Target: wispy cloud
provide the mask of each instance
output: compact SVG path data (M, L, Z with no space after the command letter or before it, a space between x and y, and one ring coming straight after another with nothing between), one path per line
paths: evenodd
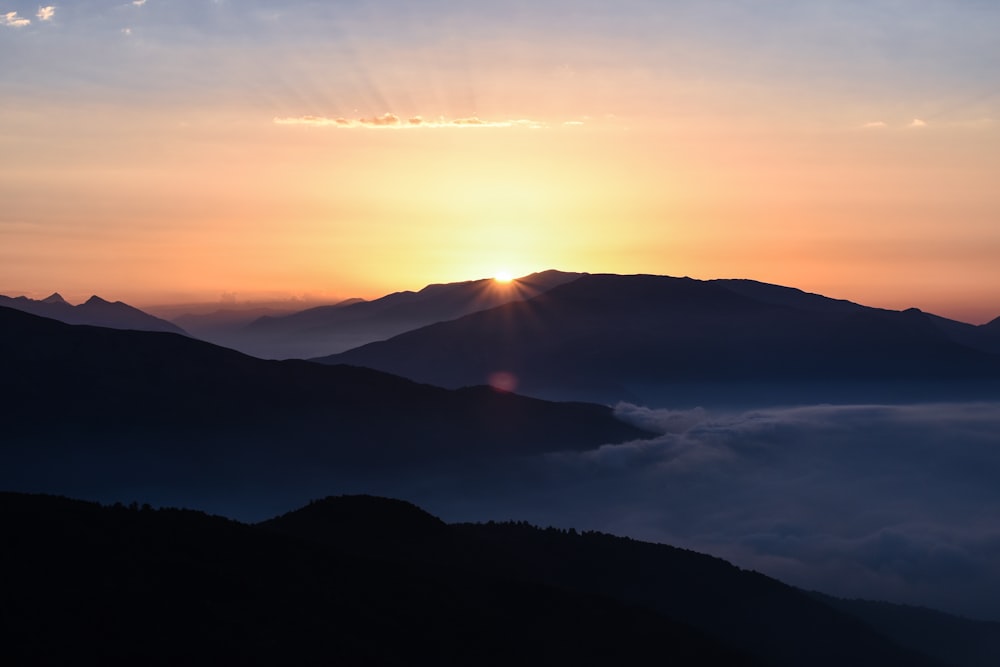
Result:
M888 125L883 121L874 121L866 123L861 127L871 129L884 128Z
M131 4L134 6L138 7L142 6L147 3L145 2L148 0L132 0Z
M928 124L923 120L918 118L914 118L908 126L912 128L919 128L924 127Z
M31 23L30 19L19 17L17 11L13 11L0 15L0 24L10 27L15 27L15 28L27 26Z
M39 20L44 21L48 21L52 19L55 13L55 6L46 6L44 7L39 7L38 11L36 15Z
M548 127L544 122L527 119L507 120L493 120L483 119L475 116L450 119L443 117L432 119L426 119L421 116L414 116L403 119L392 113L386 113L380 116L356 118L332 117L309 115L290 117L277 117L273 119L274 124L322 127L353 128L388 128L399 129L460 127L467 128L505 128L518 127L534 129Z

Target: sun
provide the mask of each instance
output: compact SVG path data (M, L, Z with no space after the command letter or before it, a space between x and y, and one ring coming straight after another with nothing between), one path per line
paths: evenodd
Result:
M495 272L494 279L497 283L510 283L513 279L512 274L508 271L503 270Z

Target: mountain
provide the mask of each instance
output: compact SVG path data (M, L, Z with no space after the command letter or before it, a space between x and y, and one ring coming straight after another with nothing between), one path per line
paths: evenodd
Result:
M733 291L766 303L788 306L803 310L834 314L854 314L864 311L867 307L845 300L834 299L792 288L768 284L750 280L718 279L710 282L722 285ZM1000 317L984 325L974 325L927 313L912 307L903 312L921 316L955 342L990 354L1000 354Z
M263 358L308 358L341 351L436 322L453 319L469 313L532 297L581 275L551 270L533 274L503 284L492 279L430 285L416 292L409 291L397 292L369 301L353 299L330 305L311 308L296 313L280 316L263 316L248 324L197 328L185 320L191 331L205 340Z
M12 573L0 602L2 651L15 664L281 664L458 665L542 664L909 665L969 664L937 662L885 637L850 612L776 581L703 554L596 533L536 528L524 523L446 524L406 502L363 496L327 498L262 523L250 525L189 510L110 506L51 496L0 493L0 512L6 545L0 554L0 566Z
M85 303L74 306L65 301L59 293L55 293L42 300L33 300L23 296L11 298L0 294L0 307L6 307L71 324L82 324L119 329L128 329L144 331L158 331L185 334L184 330L170 322L156 317L120 301L110 302L95 295L90 297Z
M295 498L306 499L311 489L330 489L337 479L353 479L363 472L410 474L433 461L456 465L481 465L487 460L549 451L587 448L651 435L615 419L607 407L575 403L552 403L501 392L483 386L449 391L363 368L344 366L331 367L304 361L265 361L176 334L129 331L70 325L0 307L0 423L5 431L0 453L0 488L67 493L101 499L140 489L155 501L187 504L206 495L267 507Z
M953 340L970 347L995 354L1000 354L1000 317L985 324L978 326L952 320L931 314L921 313L937 327L943 331Z
M262 318L277 318L301 312L301 309L290 308L286 301L271 304L221 307L213 310L204 304L197 304L173 306L158 306L158 311L171 314L169 320L197 338L229 347L234 346L224 344L227 340L234 337L248 325ZM363 299L350 298L327 307L334 308L363 302Z
M870 627L899 644L920 652L937 660L946 665L970 667L993 667L1000 662L1000 623L967 619L943 613L932 609L867 600L844 600L816 593L810 593L826 604L855 616Z
M448 525L407 502L367 496L328 497L257 525L287 536L335 547L360 557L421 562L449 572L467 572L604 597L650 610L689 625L711 639L746 653L767 665L836 665L935 664L901 641L892 642L853 615L834 608L831 604L758 573L742 570L720 559L686 550L593 532L538 528L523 522L496 522ZM976 628L978 623L940 614L943 620L960 628Z
M539 397L614 402L622 400L684 404L731 404L810 401L955 399L969 396L1000 395L1000 355L959 342L934 318L914 309L900 312L871 308L778 286L746 281L711 281L644 275L585 275L525 301L511 303L419 329L338 354L315 359L324 363L347 363L374 368L450 388L481 383L501 372L518 391Z
M277 532L191 511L100 505L55 497L0 493L0 509L5 541L0 564L9 574L0 601L2 651L6 664L325 665L440 665L663 664L695 665L706 659L722 664L749 665L758 663L679 622L613 599L480 572L445 570L402 555L360 556L347 549L282 535Z

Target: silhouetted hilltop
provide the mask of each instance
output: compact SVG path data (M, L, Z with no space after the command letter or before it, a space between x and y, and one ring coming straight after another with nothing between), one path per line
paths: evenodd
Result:
M707 636L751 654L767 665L883 665L887 664L928 665L933 663L893 644L851 616L838 611L785 584L753 572L743 571L720 559L690 551L597 533L537 528L521 522L445 525L410 504L365 496L330 497L258 525L269 530L342 549L356 555L390 561L418 561L439 572L487 575L606 597L653 610L694 627Z
M961 342L936 320L916 310L898 312L876 309L752 281L706 281L658 276L585 275L526 301L511 303L426 327L316 361L362 365L451 388L485 381L500 370L514 375L519 391L537 396L605 401L664 399L693 402L739 402L741 395L768 400L881 400L960 397L1000 393L1000 356Z
M396 553L387 559L362 557L334 547L191 511L108 507L56 497L0 493L0 514L5 540L0 566L8 574L0 601L0 650L9 664L316 665L399 665L704 664L705 659L718 664L750 665L754 661L709 639L684 624L610 598L481 573L440 570Z
M208 340L263 358L307 358L341 351L436 322L453 319L460 316L506 303L530 298L581 275L550 270L516 279L506 284L490 279L430 285L418 291L396 292L371 301L356 300L312 308L284 316L264 316L244 326L192 331Z
M84 494L148 485L180 490L193 486L240 491L239 495L266 497L278 487L291 488L309 478L319 485L326 476L352 466L392 470L434 461L462 462L564 449L580 449L649 435L616 419L607 407L583 404L556 404L479 387L449 391L358 367L330 367L303 361L265 361L175 334L126 331L65 324L0 307L0 373L7 380L0 386L5 442L0 451L0 487Z
M395 555L410 559L418 552L439 554L443 547L453 546L453 530L442 521L413 504L404 501L367 495L349 495L325 498L256 525L279 533L339 547L347 551L375 557ZM425 562L431 563L432 559L426 557Z
M699 553L596 533L534 527L522 522L448 525L408 503L370 496L330 497L254 526L195 511L119 505L107 506L59 497L0 492L0 523L4 528L5 548L0 551L0 567L9 573L0 602L2 652L12 664L360 664L383 665L464 664L893 665L915 666L996 664L996 644L980 641L976 652L956 643L949 655L947 642L988 639L996 627L927 610L812 595ZM925 644L945 658L937 662L913 649Z
M54 319L70 324L84 324L119 329L129 329L145 331L159 331L186 334L184 330L172 323L149 314L120 301L110 302L93 295L84 303L74 306L65 301L59 293L54 293L47 298L40 300L33 300L22 296L13 298L0 295L0 307L9 307L43 317Z

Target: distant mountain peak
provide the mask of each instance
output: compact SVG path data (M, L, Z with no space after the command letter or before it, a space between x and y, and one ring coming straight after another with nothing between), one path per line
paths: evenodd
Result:
M42 303L53 304L62 304L69 305L67 301L62 297L60 293L55 292L41 301Z
M96 295L91 296L86 302L75 306L67 302L60 293L56 292L42 300L35 300L24 297L12 298L0 295L0 305L36 315L53 319L69 324L79 324L124 329L169 332L180 334L185 334L184 330L174 324L151 315L120 301L110 302Z

